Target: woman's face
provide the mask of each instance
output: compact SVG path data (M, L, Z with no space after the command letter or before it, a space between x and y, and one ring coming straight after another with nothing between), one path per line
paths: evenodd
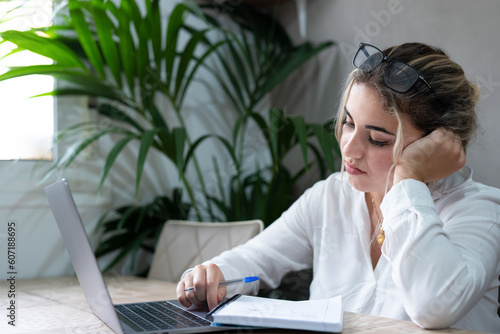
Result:
M383 107L378 93L371 87L361 84L353 84L345 108L345 116L340 145L345 167L350 182L358 191L384 193L386 185L388 172L392 164L392 158L398 125L397 119L389 114ZM404 147L423 136L423 132L419 131L411 124L406 115L403 115ZM387 186L392 187L392 175Z

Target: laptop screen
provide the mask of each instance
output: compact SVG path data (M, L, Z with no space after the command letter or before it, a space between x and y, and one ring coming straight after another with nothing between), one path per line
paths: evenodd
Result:
M121 326L110 297L82 222L67 182L64 179L44 188L44 190L63 238L64 243L67 249L76 274L85 295L87 302L93 313L109 326L115 333L123 333Z

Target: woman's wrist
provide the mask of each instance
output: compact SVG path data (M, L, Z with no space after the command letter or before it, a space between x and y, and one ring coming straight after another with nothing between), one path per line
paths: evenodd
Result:
M411 179L425 183L427 182L423 174L418 172L417 171L405 168L402 166L396 166L394 173L393 184L397 184L399 182L404 180Z

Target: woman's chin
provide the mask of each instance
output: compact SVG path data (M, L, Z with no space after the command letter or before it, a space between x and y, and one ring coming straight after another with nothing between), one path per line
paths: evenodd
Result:
M358 175L354 175L348 174L348 180L352 187L361 192L365 192L365 193L369 192L378 193L385 193L385 189L386 185L384 184L376 185L367 181L362 179L362 176ZM392 183L387 186L388 187L387 191L391 188L392 184Z

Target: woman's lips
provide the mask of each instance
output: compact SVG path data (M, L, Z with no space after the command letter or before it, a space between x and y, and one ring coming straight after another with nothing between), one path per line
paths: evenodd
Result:
M365 174L365 172L355 167L347 162L345 162L345 169L347 172L348 173L352 175L356 175Z

